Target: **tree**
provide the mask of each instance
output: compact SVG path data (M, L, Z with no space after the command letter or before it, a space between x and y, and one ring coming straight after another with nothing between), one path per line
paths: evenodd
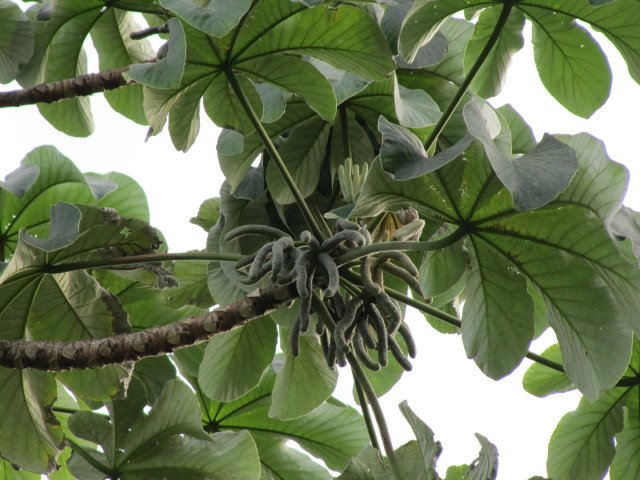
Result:
M561 420L549 443L548 476L554 479L638 479L640 351L634 334L640 330L640 216L622 204L629 173L608 157L601 142L588 134L535 137L519 113L507 105L495 110L487 100L500 92L511 57L523 46L523 25L531 21L536 65L545 88L569 111L587 118L606 102L612 80L606 57L584 25L604 33L623 55L632 77L638 82L640 6L635 0L420 0L414 1L168 0L48 0L25 11L9 0L0 0L0 81L18 80L23 89L0 93L0 107L34 104L54 127L72 136L89 136L93 127L87 96L102 91L114 110L158 135L166 125L176 149L187 151L198 135L201 102L208 118L224 129L216 146L226 180L219 197L205 200L193 222L208 231L207 247L199 252L167 253L161 233L150 226L144 191L126 174L83 174L53 146L37 147L0 185L0 254L4 263L0 283L0 472L4 478L169 478L331 478L330 469L343 479L491 479L497 476L497 448L479 433L480 455L470 464L435 470L442 446L406 403L399 406L417 439L395 449L378 399L398 381L419 347L403 319L406 306L418 309L439 333L460 335L466 351L485 375L497 380L510 374L525 357L534 361L524 380L526 390L539 396L579 389L585 399ZM360 412L331 397L339 372L353 376ZM541 354L529 351L530 342L551 326L559 342ZM83 44L89 35L98 54L101 72L87 75ZM148 41L152 35L167 41L156 52ZM288 445L289 438L328 468Z

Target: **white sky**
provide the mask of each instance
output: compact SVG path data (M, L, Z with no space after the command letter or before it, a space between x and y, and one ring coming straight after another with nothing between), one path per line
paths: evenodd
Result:
M544 475L548 440L562 414L576 407L579 397L574 393L539 399L527 394L521 387L522 375L531 362L527 361L509 377L498 382L485 378L472 361L467 360L459 337L440 335L428 326L419 314L410 311L409 322L415 337L419 339L418 352L413 371L405 375L395 389L381 399L397 447L414 437L396 406L404 399L434 431L445 448L439 462L442 475L449 465L467 463L476 457L479 448L473 433L482 433L498 446L500 457L499 479L527 479L534 475ZM101 96L95 96L92 100L96 131L89 139L76 139L61 134L43 120L34 106L0 110L0 177L16 168L26 153L38 145L52 144L73 160L82 171L119 171L134 177L145 189L151 206L152 224L160 229L168 240L170 250L175 252L205 248L205 232L187 221L195 215L202 200L217 195L223 178L216 161L215 147L218 130L205 116L197 142L187 154L174 151L166 131L145 143L146 128L132 123L111 110ZM502 95L492 102L496 107L509 101L532 126L538 138L544 133L576 133L586 131L604 140L611 157L631 169L631 183L625 204L640 211L640 165L635 157L639 126L635 112L640 112L640 87L630 79L623 61L614 49L604 44L614 75L612 93L608 103L589 120L580 119L567 112L545 91L537 76L529 42L516 57ZM349 375L343 375L336 394L342 400L352 402ZM550 343L548 337L531 346L533 351L540 352ZM7 85L0 88L6 90L17 86Z

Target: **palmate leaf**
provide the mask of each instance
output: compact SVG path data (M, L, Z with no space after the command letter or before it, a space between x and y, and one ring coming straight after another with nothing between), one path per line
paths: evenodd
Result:
M307 197L315 191L326 155L326 149L330 131L330 125L316 116L292 130L286 142L279 150L281 156L287 168L303 196ZM273 162L270 162L267 168L266 177L268 188L275 201L281 204L290 204L296 201L284 179Z
M150 478L160 475L186 475L190 478L204 479L214 475L222 479L259 479L260 473L257 450L251 437L245 432L234 433L228 432L216 434L210 437L203 431L197 412L197 401L194 393L183 383L173 380L167 383L147 416L142 412L145 402L142 386L133 384L126 400L114 400L108 404L110 416L106 418L91 412L79 412L70 417L69 426L74 435L99 445L102 451L86 450L83 454L75 451L69 463L70 470L78 477L86 478L89 473L106 479L85 457L90 456L93 462L100 464L107 470L122 478Z
M474 101L465 105L463 114L471 135L480 141L484 146L486 154L496 174L512 194L515 206L521 210L529 210L541 207L566 189L578 166L574 151L568 146L548 135L529 153L517 159L512 160L503 154L493 140L501 130L500 121L491 108Z
M72 78L87 72L86 55L83 49L84 41L91 31L100 58L101 66L111 68L150 59L148 46L145 39L134 44L127 36L137 27L131 17L132 13L114 10L103 0L59 0L56 4L51 17L47 22L42 22L35 19L41 6L33 5L26 14L31 18L35 34L35 42L34 53L26 64L22 66L18 78L21 85L28 87L40 83ZM39 104L38 107L42 115L56 128L72 136L88 136L93 130L93 122L88 97L78 97L63 100L54 104ZM133 87L134 91L128 92L128 87L121 91L110 93L107 98L117 111L139 122L144 121L140 116L141 104L140 87ZM110 40L117 40L116 47ZM108 48L104 42L110 41ZM135 102L128 106L127 101Z
M259 384L245 395L237 400L227 403L220 403L207 398L205 394L200 395L203 422L216 431L245 429L256 436L259 449L261 441L278 442L293 440L311 454L323 460L330 469L339 470L345 467L349 460L368 444L368 438L362 417L354 409L331 398L311 412L298 418L290 420L280 420L271 418L268 414L272 401L272 395L277 373L270 367L264 373ZM190 348L177 351L176 355L181 372L196 390L201 391L196 378L203 356L203 348Z
M602 478L615 454L614 436L623 429L623 408L625 397L629 389L617 388L607 392L592 404L586 399L582 400L576 410L567 414L561 419L550 440L547 467L550 477L559 480L566 480L578 478L589 480L598 480Z
M399 406L400 410L412 429L420 447L423 462L422 467L423 472L425 472L427 480L440 480L436 471L436 463L442 449L441 443L434 440L434 433L411 409L405 400Z
M221 39L210 37L203 32L186 25L187 57L183 78L179 88L169 90L145 89L145 108L149 122L154 131L159 132L169 114L169 130L175 146L183 151L190 147L197 133L198 109L202 97L207 115L219 126L249 133L255 128L242 107L229 81L226 69L233 68L241 86L259 117L263 115L262 100L249 79L262 83L266 83L299 95L327 121L335 116L335 96L327 79L311 64L290 54L310 56L369 79L382 79L394 69L391 54L383 34L373 19L359 9L348 6L333 8L323 5L312 8L286 0L261 0L254 3L235 28Z
M286 442L282 440L277 440L268 434L256 432L252 432L252 436L258 448L262 472L261 480L296 480L303 478L306 480L329 480L333 478L329 472L322 466L308 456L286 445Z
M575 388L564 372L560 372L538 363L534 363L527 371L523 377L523 386L526 391L531 394L539 397L543 397L555 393L561 393L569 391ZM559 346L560 345L554 344L543 352L542 356L555 362L562 363L562 357Z
M130 327L125 313L116 297L106 291L86 271L78 270L55 274L45 273L49 269L80 261L101 259L110 256L150 252L159 245L159 237L145 222L120 217L112 211L84 205L78 206L61 203L52 208L52 222L48 240L41 239L22 232L14 255L0 278L0 292L5 300L0 319L2 338L26 338L38 340L76 340L84 338L101 338L128 331ZM88 400L102 400L117 393L129 379L130 367L117 365L99 370L66 372L58 377L78 396Z
M33 53L34 45L34 35L33 28L29 20L19 7L15 3L10 0L0 0L0 83L6 84L15 79L18 74L20 65L26 63Z
M616 435L616 450L609 473L612 480L638 479L640 472L640 398L635 388L633 392L626 397L624 423L624 429Z
M275 352L277 340L277 329L274 322L267 316L248 323L248 324L216 336L211 339L207 344L198 377L198 382L202 390L209 398L219 401L231 401L241 397L258 384L263 372L272 362Z
M103 14L90 31L91 40L98 53L99 69L103 71L147 61L153 58L155 53L147 40L131 40L130 33L142 30L130 13L115 9L110 9ZM120 89L104 91L105 98L114 110L139 124L146 125L146 120L143 107L143 86L134 84Z
M225 35L233 28L234 28L251 6L251 0L210 0L201 5L196 4L191 0L161 0L160 3L164 8L173 12L188 23L194 27L213 37L221 37Z
M588 118L605 103L609 96L611 85L611 72L604 53L587 31L574 23L572 17L558 14L558 12L523 7L522 9L533 23L533 37L534 57L541 80L550 94L569 111L581 117Z
M143 85L163 89L175 89L181 84L186 58L186 52L187 48L184 29L181 23L178 19L170 19L167 24L170 35L167 45L166 52L157 62L133 65L126 74L129 78Z
M33 370L19 370L0 367L0 455L14 464L35 472L45 473L55 469L56 459L63 447L62 429L50 410L56 395L55 380L49 374Z
M603 33L618 49L627 63L630 72L635 81L640 81L640 43L632 28L640 22L640 6L633 0L609 2L590 2L586 0L525 0L514 4L512 23L523 14L531 21L534 27L533 41L536 60L541 80L550 93L566 108L577 115L588 117L602 105L608 97L611 84L611 75L608 63L599 46L594 42L589 33L574 21L579 21ZM480 15L488 18L501 2L482 0L418 0L406 16L399 39L401 53L407 59L414 58L423 43L434 37L448 16L469 9L491 7ZM520 41L511 37L514 31L508 26L502 33L498 46L490 56L490 61L498 58L510 48L504 49L508 42L514 50ZM467 68L471 61L474 42L468 52ZM498 75L490 84L500 79ZM490 90L481 91L489 95ZM504 70L500 64L498 71ZM488 23L487 29L493 28ZM479 42L476 48L481 48Z
M424 91L417 89L408 89L399 84L393 74L386 80L367 84L359 80L334 77L337 81L334 85L345 99L342 105L347 111L351 149L356 162L371 161L373 157L371 143L363 129L353 119L354 114L365 120L372 129L376 129L380 115L400 124L420 130L435 123L441 114L438 107ZM322 119L298 101L294 100L288 103L286 114L277 121L264 127L273 140L292 129L289 137L279 151L304 196L308 196L315 191L326 154L327 142L331 142L333 162L333 169L343 163L345 155L342 143L342 123L338 117L333 122ZM222 170L234 189L244 177L249 166L264 147L257 134L245 136L243 151L226 154L219 150L219 157ZM267 181L275 200L282 204L293 203L294 198L274 165L270 164L267 170ZM332 69L332 74L337 75L338 70ZM341 87L340 82L348 83Z
M630 353L630 326L636 328L637 306L629 297L637 298L640 284L638 266L628 262L628 255L621 254L605 227L606 219L619 202L626 183L626 174L581 135L565 140L578 146L579 169L568 189L543 209L525 213L514 210L510 195L503 189L481 153L473 146L466 152L466 162L456 161L431 174L403 182L394 182L376 163L370 173L352 215L365 217L411 205L423 215L456 225L463 221L471 238L479 269L497 270L502 275L523 274L542 298L547 310L548 320L558 336L569 378L588 398L595 399L604 390L613 386L624 372ZM489 370L492 377L504 376L516 366L529 340L521 339L533 334L531 310L528 321L521 320L517 335L510 335L502 329L488 329L490 319L487 302L479 302L480 309L468 309L462 323L470 322L463 335L465 346L477 345L479 333L490 334L488 341L496 344L509 345L511 349L489 349L480 366ZM520 291L515 298L526 298L526 283L514 281L510 287ZM470 306L476 302L467 291L466 301ZM502 257L497 265L488 261ZM473 356L478 352L474 349L467 352ZM509 325L517 320L510 318Z
M317 336L301 336L300 341L300 354L297 358L292 355L289 342L290 332L282 329L280 337L285 340L281 343L284 353L284 361L277 371L272 393L272 402L268 413L270 417L283 420L299 418L323 404L332 394L336 386L338 378L338 373L336 369L331 369L327 366Z

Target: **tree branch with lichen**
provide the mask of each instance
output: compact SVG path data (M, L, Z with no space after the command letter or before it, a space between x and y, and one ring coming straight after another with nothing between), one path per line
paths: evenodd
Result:
M118 89L131 83L124 78L123 73L129 70L130 66L125 66L110 70L78 76L73 78L60 80L53 82L40 84L24 89L0 92L0 107L16 107L41 103L53 103L65 99L90 95L104 91Z
M218 308L206 314L190 317L169 325L150 328L139 332L123 334L101 339L90 339L66 342L50 341L0 340L0 366L12 368L30 368L52 371L93 368L169 353L179 348L189 346L206 340L213 336L230 330L268 313L297 297L294 285L286 285L257 290L244 298L230 305Z

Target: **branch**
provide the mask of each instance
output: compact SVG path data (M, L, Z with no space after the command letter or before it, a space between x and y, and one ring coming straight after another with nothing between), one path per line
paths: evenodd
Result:
M191 317L170 325L155 327L139 332L119 335L101 339L91 339L68 342L50 341L0 340L0 365L11 368L30 368L53 371L93 368L169 353L179 348L195 344L206 340L212 336L242 325L275 309L296 297L295 284L258 290L231 305L220 307L203 315Z
M131 66L125 66L101 72L83 75L74 78L61 80L49 83L38 84L32 87L19 90L0 92L0 107L15 107L40 103L53 103L64 99L90 95L96 93L119 88L129 83L123 75Z

